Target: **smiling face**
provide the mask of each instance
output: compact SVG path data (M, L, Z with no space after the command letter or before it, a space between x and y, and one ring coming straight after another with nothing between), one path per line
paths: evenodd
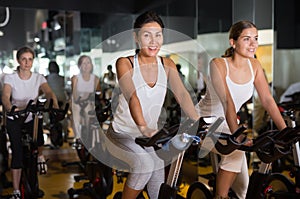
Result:
M135 32L135 40L138 45L141 52L147 56L156 56L158 53L163 43L163 38L162 27L156 22L151 22L143 25L140 29L137 34L137 36Z
M256 50L258 46L258 32L256 28L254 27L250 28L247 28L243 30L237 40L231 39L230 40L230 45L235 49L235 53L241 55L239 56L248 57L254 57Z
M20 66L20 70L25 71L30 71L32 67L34 58L32 53L28 52L25 52L21 54L18 60L18 62Z
M88 57L83 57L79 66L81 73L87 73L87 74L92 72L93 66L93 65L90 58Z

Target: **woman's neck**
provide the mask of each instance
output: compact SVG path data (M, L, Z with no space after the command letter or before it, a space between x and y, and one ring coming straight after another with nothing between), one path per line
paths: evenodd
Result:
M157 64L157 62L156 57L144 56L140 54L138 54L138 58L139 62L140 65L145 64L149 65L149 64L153 65L151 64Z
M20 79L25 80L31 79L30 78L32 73L30 72L32 71L28 71L19 69L18 72L18 76L19 74Z
M247 65L248 61L248 58L247 57L235 56L233 57L231 57L231 63L234 67L239 68L239 66L243 66Z
M87 81L91 78L90 77L91 73L83 73L81 74L83 79Z

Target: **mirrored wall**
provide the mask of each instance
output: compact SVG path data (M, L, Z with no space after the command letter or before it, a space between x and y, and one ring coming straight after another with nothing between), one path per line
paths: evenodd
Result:
M181 70L191 87L197 90L198 57L204 50L206 54L204 72L209 58L220 56L228 46L228 31L232 23L240 19L253 20L259 29L259 40L260 46L257 52L257 56L265 70L268 80L274 87L274 96L278 103L281 95L289 85L299 81L298 73L300 69L299 64L299 42L296 36L299 19L295 15L295 11L300 5L294 0L289 3L283 3L276 0L258 1L234 0L201 2L196 0L183 3L175 0L169 2L152 5L151 9L156 10L162 17L166 26L170 31L165 36L165 47L161 54L165 56L172 56L175 62L181 64ZM29 45L36 51L37 57L34 64L34 70L43 74L48 75L47 67L50 60L56 60L60 67L60 74L65 76L66 81L69 85L69 78L78 73L77 60L81 54L88 54L93 58L94 68L94 73L101 77L109 64L114 64L116 58L120 55L124 56L134 53L135 46L132 36L132 25L137 14L127 13L108 13L84 12L69 10L51 10L34 8L10 7L4 7L0 7L0 57L1 71L7 73L12 72L17 65L14 55L17 49L23 45ZM290 15L283 17L284 11L289 10ZM145 11L140 8L140 12Z

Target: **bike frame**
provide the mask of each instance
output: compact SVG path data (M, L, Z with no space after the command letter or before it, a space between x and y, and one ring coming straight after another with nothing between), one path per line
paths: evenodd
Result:
M158 199L175 199L177 196L177 189L176 185L177 183L178 177L180 173L181 168L184 157L185 150L181 150L176 157L174 157L176 160L172 162L168 176L166 183L164 183L161 185L159 194ZM224 119L222 118L218 118L209 128L207 131L206 136L208 136L212 133L216 131L220 124L222 123ZM185 141L183 140L182 140L183 142Z
M300 163L299 165L300 159L300 153L299 142L297 142L292 145L292 152L295 166L297 172L295 176L295 187L292 183L287 177L280 173L271 173L271 167L272 163L266 163L262 162L260 166L258 171L253 171L250 177L249 184L247 192L246 199L251 199L255 198L258 199L271 198L294 197L292 196L299 197L300 195L300 191L299 187L300 179ZM278 192L273 192L272 186L268 185L269 181L275 176L280 176L276 178L279 178L285 182L281 182L287 186L288 190L287 192L282 191ZM296 127L295 117L292 110L290 110L289 113L284 116L287 121L287 125L293 128ZM297 194L297 186L299 190Z
M38 149L37 140L39 117L43 115L41 114L43 113L37 112L33 114L34 122L33 131L33 135L31 139L30 133L26 130L25 136L22 142L23 142L23 157L24 167L22 170L21 179L21 183L20 187L21 187L22 198L26 199L28 198L35 199L39 198L39 186L37 173L37 169L38 165L37 166Z
M33 129L31 133L24 125L22 131L26 132L22 135L23 153L23 160L24 168L22 169L20 185L21 195L22 199L36 199L42 197L39 190L37 169L38 163L37 164L38 152L38 145L37 141L39 125L39 121L43 116L43 112L49 112L55 116L57 121L62 120L67 112L68 108L68 104L67 103L64 110L56 109L52 108L53 102L52 100L50 101L49 108L45 109L45 101L41 102L37 101L37 104L33 104L33 100L30 100L27 105L27 106L24 110L16 111L14 105L11 110L7 115L16 118L20 117L23 121L23 125L28 115L31 113L33 118Z

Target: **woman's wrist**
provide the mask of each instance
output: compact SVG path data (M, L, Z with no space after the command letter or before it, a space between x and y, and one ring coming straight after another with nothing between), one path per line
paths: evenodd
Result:
M140 131L143 135L143 131L144 133L147 128L147 126L145 125L138 125L139 132Z
M141 134L147 137L152 137L157 131L158 130L151 129L147 126L143 125L142 126L138 126L139 131L140 129Z
M11 104L6 110L6 112L11 112L12 106Z

